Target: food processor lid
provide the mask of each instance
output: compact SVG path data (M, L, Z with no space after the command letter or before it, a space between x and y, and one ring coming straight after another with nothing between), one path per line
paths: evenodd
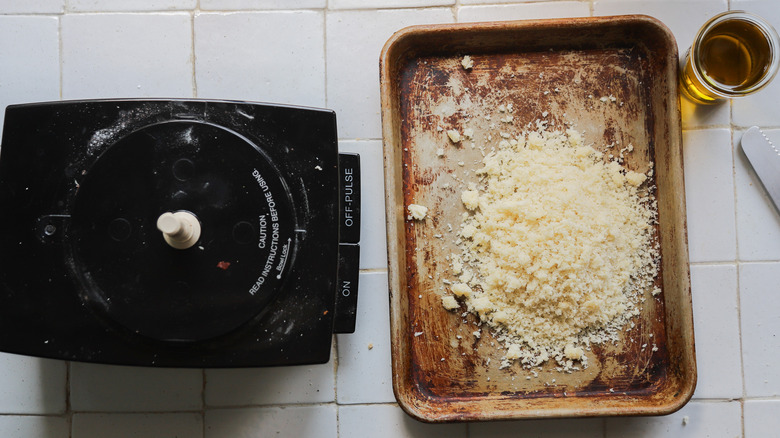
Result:
M289 192L282 176L259 147L237 133L223 127L195 121L168 121L143 127L105 146L92 166L79 172L78 189L73 199L72 214L63 231L68 268L81 287L81 298L99 315L141 335L163 341L195 341L217 337L233 330L258 315L279 290L293 261L296 241L295 218ZM175 248L156 225L161 216L175 212L186 212L200 226L200 236L187 248Z

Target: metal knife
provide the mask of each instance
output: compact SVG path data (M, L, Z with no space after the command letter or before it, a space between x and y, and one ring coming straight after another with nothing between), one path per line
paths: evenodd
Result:
M773 202L778 212L780 212L780 146L773 144L767 137L757 126L753 126L744 133L741 142L742 148L744 152L763 185Z

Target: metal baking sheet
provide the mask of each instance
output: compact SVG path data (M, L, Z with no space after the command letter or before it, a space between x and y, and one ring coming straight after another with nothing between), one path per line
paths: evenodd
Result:
M381 57L381 76L394 394L402 408L417 419L430 422L615 415L656 415L674 412L686 403L694 391L696 376L685 210L679 103L677 91L677 47L671 32L657 20L643 15L573 19L422 26L409 27L395 34L386 44ZM443 279L452 279L447 255L459 252L449 227L458 227L464 210L459 195L481 164L483 151L466 141L458 148L447 140L446 130L476 126L474 144L491 146L501 139L495 137L499 106L511 104L514 130L544 118L554 127L570 126L584 134L585 143L610 154L607 145L634 145L622 164L629 169L646 173L653 166L659 222L655 232L661 252L660 270L656 283L662 294L643 303L641 314L633 319L634 328L624 331L619 342L595 347L589 353L589 368L569 374L556 371L554 364L546 364L532 380L518 364L499 370L503 350L486 328L480 338L473 335L477 318L446 311L441 304ZM430 208L424 221L409 220L406 209L411 202ZM460 63L466 54L474 60L473 68L466 70ZM438 148L447 149L444 158L437 155Z

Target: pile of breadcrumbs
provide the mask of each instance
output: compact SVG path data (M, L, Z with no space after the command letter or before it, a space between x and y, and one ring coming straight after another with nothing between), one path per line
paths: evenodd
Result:
M458 243L461 253L452 257L452 272L458 278L450 284L442 302L448 310L460 309L462 305L490 327L506 348L502 363L505 368L518 359L526 369L552 359L566 371L587 366L586 351L594 344L617 340L618 334L631 317L637 315L644 292L653 290L653 281L657 273L658 250L653 235L653 226L656 222L655 202L648 192L646 174L629 171L582 141L582 134L574 130L556 131L547 129L543 122L520 134L501 141L499 147L485 156L478 181L470 183L461 198L466 210L459 232Z

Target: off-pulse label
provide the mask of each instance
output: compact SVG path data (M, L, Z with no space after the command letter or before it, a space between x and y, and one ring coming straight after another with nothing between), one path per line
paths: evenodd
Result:
M360 211L361 207L360 188L360 163L358 154L339 154L339 166L340 210L340 222L339 226L340 238L340 242L353 243L359 242L360 238Z
M259 249L268 249L268 256L264 264L261 272L254 284L250 287L249 293L254 296L260 289L273 269L279 273L275 277L280 280L289 252L292 239L288 239L286 244L280 247L280 232L279 213L276 207L276 202L268 184L257 169L253 169L252 175L263 192L264 199L268 208L268 213L259 216L258 221L259 226L258 241L257 245ZM273 268L276 263L276 269Z
M353 210L354 174L354 168L346 168L342 170L344 174L343 177L344 178L343 185L344 189L343 194L343 201L344 225L351 228L354 224Z

